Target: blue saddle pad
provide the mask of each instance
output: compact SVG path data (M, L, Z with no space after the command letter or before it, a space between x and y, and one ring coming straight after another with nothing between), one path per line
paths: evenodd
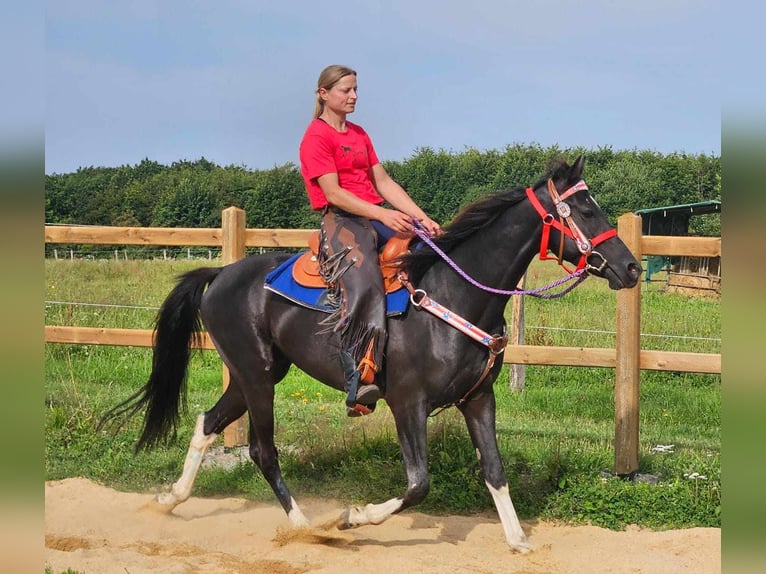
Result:
M335 309L325 304L323 296L327 289L322 288L315 288L302 286L295 281L292 275L292 268L295 262L303 253L299 253L284 262L266 276L264 287L277 294L293 302L305 307L328 313L332 313ZM404 314L409 303L409 294L406 289L402 287L397 291L387 294L386 300L388 317Z

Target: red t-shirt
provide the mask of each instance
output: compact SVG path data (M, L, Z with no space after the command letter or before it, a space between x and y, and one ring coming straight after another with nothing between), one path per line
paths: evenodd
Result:
M301 170L312 209L323 209L329 203L317 182L318 177L330 173L338 173L339 186L362 199L374 204L382 203L383 199L374 188L370 175L371 168L379 162L371 141L366 132L360 126L346 121L347 131L342 133L337 131L323 120L315 119L309 125L301 142L299 151Z

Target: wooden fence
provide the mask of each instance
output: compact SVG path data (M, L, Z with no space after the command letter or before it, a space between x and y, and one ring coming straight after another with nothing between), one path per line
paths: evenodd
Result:
M615 368L615 474L626 475L638 471L639 423L639 383L641 370L693 372L721 374L721 354L713 354L642 350L640 344L641 281L635 288L619 290L617 294L616 335L616 348L552 347L510 344L505 351L504 362L511 364ZM246 247L300 248L306 245L311 230L263 229L246 229L244 211L234 206L222 211L222 227L205 229L112 227L45 226L45 243L59 244L157 245L162 246L221 246L224 265L244 257ZM715 257L721 255L721 239L667 236L641 236L641 216L626 214L618 219L618 234L639 261L645 255L673 255ZM45 342L52 343L141 346L152 346L152 330L146 330L45 326ZM229 446L247 444L247 424L244 418L228 427L224 434L224 445ZM203 349L213 349L212 341L205 335L202 344ZM224 366L224 389L228 382L228 373Z

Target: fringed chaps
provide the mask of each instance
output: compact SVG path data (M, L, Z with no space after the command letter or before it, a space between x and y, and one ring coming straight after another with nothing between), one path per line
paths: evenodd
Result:
M358 366L372 340L374 360L377 366L382 365L382 356L386 338L385 293L378 261L377 244L377 233L369 220L334 208L328 208L324 213L320 230L319 271L328 286L328 301L338 309L321 323L328 326L328 330L339 334L341 352L350 353L354 359L354 364Z

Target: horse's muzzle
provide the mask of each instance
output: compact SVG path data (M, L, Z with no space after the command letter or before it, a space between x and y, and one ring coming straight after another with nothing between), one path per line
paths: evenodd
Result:
M632 288L637 284L643 271L642 267L636 262L632 262L627 265L624 273L615 273L616 282L614 282L610 273L607 277L611 289Z
M634 287L638 282L643 271L642 267L635 261L629 263L623 268L616 268L598 253L593 252L599 256L600 260L593 263L589 262L586 268L589 273L607 279L610 289L616 290Z

